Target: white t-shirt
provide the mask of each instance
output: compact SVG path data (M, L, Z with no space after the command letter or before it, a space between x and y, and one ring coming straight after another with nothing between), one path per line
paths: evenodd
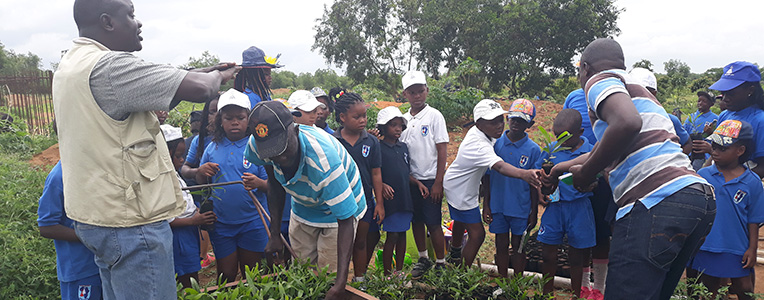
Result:
M183 213L179 216L177 218L188 218L193 217L197 209L192 196L187 190L182 190L182 195L186 203L186 207ZM178 179L180 183L181 188L187 187L187 184L185 182L177 172L175 172ZM172 218L168 220L168 224L176 219L176 218Z
M443 115L436 109L427 105L413 117L410 110L404 116L408 123L406 130L401 133L400 141L408 146L410 158L410 164L411 174L418 180L432 180L436 179L437 171L437 153L436 144L449 142L449 138L446 124Z
M493 146L495 142L495 139L490 138L481 131L474 125L467 133L460 146L456 158L446 171L443 185L445 195L449 205L459 210L469 210L479 206L479 188L481 179L488 169L492 167L495 163L502 161L501 157L495 154Z

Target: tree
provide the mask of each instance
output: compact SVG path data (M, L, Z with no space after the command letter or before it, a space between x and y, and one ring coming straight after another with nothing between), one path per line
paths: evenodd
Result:
M296 86L296 81L297 75L290 71L286 70L276 70L272 72L272 80L271 87L272 89L285 88L291 88Z
M13 76L31 72L36 72L41 71L41 58L33 53L29 52L26 54L18 54L11 50L6 49L4 45L0 42L0 75Z
M633 64L632 68L643 68L648 70L652 72L654 72L653 67L653 65L651 61L647 59L641 59L641 60Z
M210 53L207 49L198 58L194 57L190 57L187 63L180 66L179 67L184 69L201 68L215 65L221 62L218 56Z

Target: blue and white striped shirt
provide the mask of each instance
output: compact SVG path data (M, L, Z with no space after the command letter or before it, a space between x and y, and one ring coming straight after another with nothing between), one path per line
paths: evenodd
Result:
M366 202L358 169L352 158L339 141L324 132L320 129L312 126L299 125L299 141L301 149L301 157L294 157L299 160L298 168L293 178L285 178L284 174L279 166L269 159L263 160L259 159L254 137L250 137L249 143L244 156L251 162L258 165L269 165L273 166L275 178L292 197L292 219L311 226L325 228L337 227L337 221L353 217L360 218L366 211Z
M629 212L638 200L649 209L658 204L665 198L694 183L709 184L692 170L688 157L682 151L679 138L675 133L673 124L665 110L648 90L638 84L626 84L629 75L623 70L614 69L601 72L590 78L586 84L585 90L588 107L597 118L593 125L593 130L598 140L602 139L608 124L599 118L598 108L611 94L624 93L630 96L642 120L642 127L637 138L621 158L608 167L610 173L609 177L615 200L619 207L616 217L618 220Z

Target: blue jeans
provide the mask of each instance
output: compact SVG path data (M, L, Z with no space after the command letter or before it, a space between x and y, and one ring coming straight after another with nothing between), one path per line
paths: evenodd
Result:
M705 192L689 187L685 188L668 197L649 210L640 202L636 202L630 213L615 222L610 250L605 299L670 299L688 261L699 248L712 226L716 212L716 204L712 191Z
M161 300L177 298L174 269L172 232L167 221L162 221L149 224L125 228L103 227L75 222L75 232L84 245L95 254L95 262L99 269L102 282L103 299L154 299Z

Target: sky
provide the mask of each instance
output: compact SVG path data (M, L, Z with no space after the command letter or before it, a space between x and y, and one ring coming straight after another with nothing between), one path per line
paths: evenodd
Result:
M241 52L250 46L258 46L271 56L281 53L280 63L285 65L284 69L297 73L330 67L342 71L335 66L328 66L319 52L310 50L314 40L314 27L324 11L324 5L330 5L334 0L284 0L278 1L246 0L223 0L213 1L191 0L133 0L137 17L142 23L143 50L135 54L147 61L180 65L208 50L224 61L241 62ZM764 22L758 16L764 9L764 1L750 0L728 0L722 1L616 0L615 5L624 10L617 21L622 33L615 38L624 48L627 67L642 59L651 60L657 73L663 73L663 63L671 59L678 59L688 64L694 73L700 73L710 68L723 66L733 61L742 60L764 65ZM72 18L72 0L0 0L0 41L5 47L18 53L31 52L41 57L45 69L60 60L61 51L67 49L78 33Z

